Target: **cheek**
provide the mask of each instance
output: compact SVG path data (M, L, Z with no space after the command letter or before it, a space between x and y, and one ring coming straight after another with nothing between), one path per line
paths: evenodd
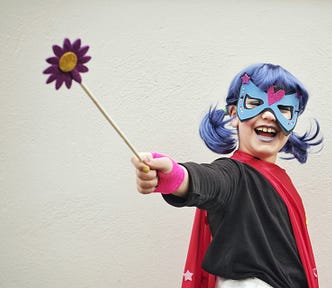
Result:
M280 133L281 137L280 135L280 141L284 144L281 146L284 146L287 142L290 136L290 134L286 136L287 135L281 134Z
M238 128L239 126L239 118L237 117L235 117L231 122L233 128Z
M244 121L240 121L239 118L235 118L237 119L237 126L239 129L240 130L245 131L247 134L248 132L253 130L256 122L255 123L255 118L252 118Z

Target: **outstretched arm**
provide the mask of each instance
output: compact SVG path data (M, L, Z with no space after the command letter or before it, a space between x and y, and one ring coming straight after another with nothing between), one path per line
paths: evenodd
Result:
M141 163L135 156L131 160L136 170L137 190L143 194L149 194L153 192L159 192L163 194L172 194L181 197L186 198L188 192L189 178L186 168L180 165L168 156L156 153L141 153L140 156L143 160ZM147 166L150 170L148 172L144 172Z

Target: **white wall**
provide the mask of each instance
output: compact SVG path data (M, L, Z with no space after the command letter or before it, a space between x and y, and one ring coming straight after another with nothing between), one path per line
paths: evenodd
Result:
M93 58L88 64L90 72L83 75L83 80L139 151L155 150L171 155L178 160L211 161L218 156L206 149L198 135L198 124L210 105L223 104L229 83L235 74L247 65L257 62L270 62L284 66L304 82L311 93L308 108L299 123L299 129L306 129L312 116L319 119L325 138L325 148L321 153L311 156L305 165L282 161L303 196L309 219L309 227L318 265L321 287L331 287L331 200L331 107L328 103L332 96L331 74L332 58L332 1L218 1L188 0L168 1L164 0L72 1L58 0L10 1L0 0L0 72L1 90L0 121L0 288L117 287L179 287L192 222L193 208L176 209L166 205L158 195L142 196L136 192L134 171L130 163L131 151L127 148L76 83L70 91L65 88L55 91L54 85L45 85L46 76L41 73L47 66L44 59L52 55L51 45L62 43L64 37L79 38L91 47L89 53Z

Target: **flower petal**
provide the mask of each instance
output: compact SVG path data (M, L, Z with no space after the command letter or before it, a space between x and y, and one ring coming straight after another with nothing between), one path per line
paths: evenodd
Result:
M81 39L77 39L77 41L76 39L72 45L73 49L76 51L78 51L80 49L81 45Z
M57 78L55 86L56 90L58 90L62 85L64 81L65 80L61 78Z
M82 79L79 72L76 70L76 67L75 69L71 71L71 73L73 80L74 80L79 83L83 82L82 81Z
M53 45L53 48L52 46L54 54L58 57L61 57L63 53L63 49L59 46L57 45Z
M59 71L57 66L55 65L53 65L49 67L43 71L43 74L55 74L59 72L57 71Z
M78 72L83 73L88 72L89 71L88 67L84 66L86 65L78 64L75 69L77 69Z
M81 57L85 55L89 49L89 46L85 46L81 47L77 53L78 57Z
M58 79L57 75L53 74L51 74L48 78L46 82L48 84L56 80L57 79Z
M50 57L46 59L46 62L50 63L48 64L58 65L59 61L59 58L55 56L51 57Z
M70 89L72 84L72 79L68 77L68 78L65 79L65 84L68 89Z
M64 52L67 52L71 50L72 49L72 45L69 39L67 38L65 38L63 44L63 48Z
M84 63L86 63L91 60L91 56L84 56L79 58L79 62L83 64Z

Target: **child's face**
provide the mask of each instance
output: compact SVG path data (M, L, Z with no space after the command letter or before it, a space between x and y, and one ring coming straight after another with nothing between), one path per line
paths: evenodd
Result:
M274 115L274 114L267 110L266 110L258 115L250 119L244 121L240 121L237 116L233 121L233 126L238 128L239 146L239 150L240 150L260 159L270 162L276 162L277 154L286 143L290 135L286 135L278 124Z

